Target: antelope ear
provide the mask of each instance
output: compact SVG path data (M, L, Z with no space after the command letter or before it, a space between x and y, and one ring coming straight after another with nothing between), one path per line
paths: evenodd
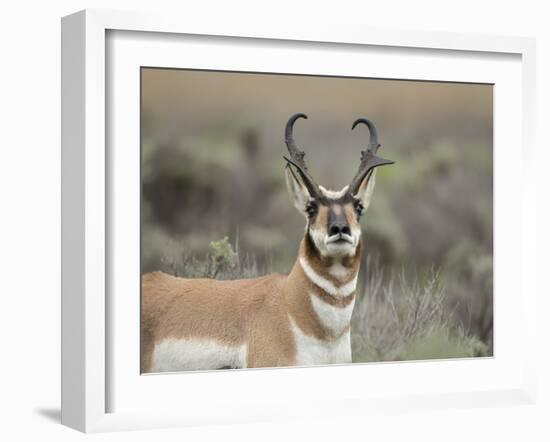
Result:
M375 182L376 169L372 169L366 176L363 180L357 192L354 196L362 202L363 208L363 213L366 211L370 203L372 196L374 190Z
M285 169L286 175L286 180L287 188L292 199L294 205L300 213L307 217L306 209L307 205L311 199L311 197L307 189L292 170L290 165L287 165Z

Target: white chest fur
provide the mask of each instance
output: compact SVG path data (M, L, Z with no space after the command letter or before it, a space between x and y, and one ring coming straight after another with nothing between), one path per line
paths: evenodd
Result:
M309 294L313 308L319 319L322 325L336 336L340 335L349 324L353 310L355 301L355 297L346 307L335 306L327 303L313 294Z
M333 341L321 340L304 334L298 326L292 320L292 326L296 348L296 365L308 366L309 365L322 365L340 363L351 363L351 349L350 332L348 331Z
M350 363L352 358L351 351L350 331L342 332L348 327L353 309L355 299L347 306L343 307L339 307L328 304L312 294L311 299L312 305L322 325L338 337L332 340L323 340L304 334L294 321L291 319L292 328L295 341L297 355L296 356L296 365L321 365L339 363Z

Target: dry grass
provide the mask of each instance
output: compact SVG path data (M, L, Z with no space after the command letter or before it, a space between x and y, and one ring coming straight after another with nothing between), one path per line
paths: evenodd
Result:
M352 319L352 350L354 362L363 362L488 356L488 347L462 327L462 326L446 303L446 295L438 271L432 271L427 275L408 276L403 272L385 276L379 261L368 257L364 273L364 281L360 285ZM183 251L180 256L162 260L165 265L163 270L180 277L195 278L238 279L255 277L269 272L259 270L254 255L240 253L238 242L233 246L226 237L221 240L211 242L207 254L200 259Z
M352 345L354 362L469 357L488 356L487 346L473 336L469 336L446 303L446 294L438 272L433 270L426 276L406 276L405 271L385 277L377 260L368 258L365 273L365 282L362 289L358 290L358 297L352 319Z
M259 276L265 272L260 273L255 255L240 252L237 241L235 246L231 245L228 238L224 237L222 240L210 242L208 252L201 258L184 251L178 255L173 255L169 258L162 258L163 270L175 276L189 278L208 278L224 280L230 280L248 278L253 278Z

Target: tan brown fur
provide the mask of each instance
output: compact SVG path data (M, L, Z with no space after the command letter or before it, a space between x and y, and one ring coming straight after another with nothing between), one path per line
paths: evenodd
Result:
M254 279L227 281L220 281L208 279L187 279L174 277L161 272L154 272L142 276L142 372L150 372L154 343L169 338L209 338L213 337L222 344L237 346L247 342L250 366L265 366L292 365L293 344L284 297L278 296L285 280L283 275L276 274Z
M319 211L315 219L311 224L310 222L310 229L317 230L325 230L328 223L328 216L329 208L326 206L322 205L319 207Z
M338 337L323 326L312 307L311 294L332 305L344 307L354 300L355 292L341 299L336 298L322 290L310 281L297 261L289 276L274 274L258 278L229 281L221 281L209 279L188 279L175 277L161 272L148 273L142 276L142 308L141 323L142 373L152 372L152 357L155 343L168 339L213 338L222 344L232 346L247 345L247 367L289 366L295 363L295 346L291 329L290 316L305 334L319 339L332 340ZM299 257L306 257L319 274L326 274L322 267L326 261L315 259L304 238L300 246ZM360 260L359 252L346 263L356 275Z

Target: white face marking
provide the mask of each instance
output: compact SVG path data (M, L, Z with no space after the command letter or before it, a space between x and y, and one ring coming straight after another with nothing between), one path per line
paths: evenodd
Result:
M330 238L327 234L325 229L321 230L310 228L309 233L314 243L322 256L341 257L354 255L361 235L361 230L358 228L352 228L350 238L351 242L330 242Z
M171 372L189 370L210 370L219 369L224 367L239 368L246 368L246 346L228 346L209 340L200 340L166 339L155 345L153 355L152 372Z
M348 331L332 341L322 340L304 334L291 317L289 317L296 347L296 365L317 365L351 363L352 359L351 349L350 332Z
M348 189L349 186L346 186L339 191L337 191L329 190L320 185L319 184L319 188L325 197L332 199L336 199L340 198L345 194Z
M351 281L344 285L338 288L330 281L317 274L311 267L307 261L308 260L302 256L299 260L300 264L306 275L311 281L311 282L331 295L337 297L344 297L349 295L355 291L357 282L357 273Z
M339 336L350 323L352 313L354 308L355 298L345 307L334 306L325 302L312 293L310 296L313 308L323 326L332 332L335 336Z

